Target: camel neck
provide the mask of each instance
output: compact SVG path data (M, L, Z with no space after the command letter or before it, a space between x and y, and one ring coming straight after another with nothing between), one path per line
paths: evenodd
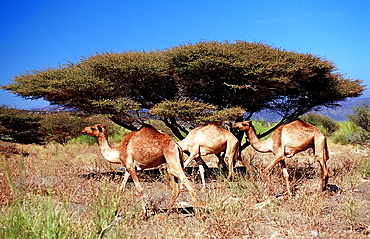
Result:
M250 143L252 147L256 150L260 152L270 152L271 150L270 139L262 141L257 136L255 128L252 125L249 130L246 133Z
M100 149L101 152L105 160L106 160L111 163L121 163L119 155L120 155L118 150L116 148L112 148L109 142L107 137L103 136L102 136L98 138L98 142Z

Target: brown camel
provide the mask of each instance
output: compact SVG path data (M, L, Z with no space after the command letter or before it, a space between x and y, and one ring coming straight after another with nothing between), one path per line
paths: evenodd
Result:
M120 188L123 191L130 175L131 175L142 202L143 217L147 218L147 213L143 196L143 190L139 182L135 167L142 169L154 168L164 163L168 163L168 172L171 180L171 184L173 188L172 195L166 214L164 218L168 217L172 207L180 192L179 185L179 181L185 185L191 196L195 207L196 203L195 192L192 186L188 180L182 168L181 150L174 140L169 136L156 130L155 128L149 125L144 125L138 130L126 134L121 143L116 148L112 148L108 141L108 134L105 125L98 124L93 126L84 128L81 133L96 137L103 157L108 161L114 163L122 163L126 169L123 181ZM199 219L198 211L195 209L195 216Z
M254 149L262 153L272 152L275 156L274 159L265 170L266 173L271 171L271 170L276 164L280 162L287 187L288 193L291 194L289 183L289 176L286 168L285 157L293 157L296 153L307 150L309 148L313 148L321 167L321 177L322 181L321 188L323 191L327 189L329 175L326 163L329 157L328 154L328 150L325 136L314 126L300 120L296 120L289 123L284 124L275 129L269 139L262 141L257 137L256 132L251 121L239 122L233 125L233 129L238 129L244 131L249 140L250 143Z
M184 168L194 159L196 160L199 166L199 171L201 176L203 187L204 189L206 187L205 183L203 161L201 157L210 154L215 154L219 159L219 163L223 162L220 156L221 152L225 152L223 160L226 162L229 170L228 179L232 178L233 169L235 162L239 157L239 142L233 134L217 125L211 123L205 126L198 127L192 130L184 140L178 142L178 143L184 152L189 152L190 154L184 164Z

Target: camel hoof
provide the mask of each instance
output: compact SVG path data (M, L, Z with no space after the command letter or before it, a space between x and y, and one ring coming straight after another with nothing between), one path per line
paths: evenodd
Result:
M328 192L332 192L335 193L340 191L340 188L338 186L329 184L328 185L326 189Z

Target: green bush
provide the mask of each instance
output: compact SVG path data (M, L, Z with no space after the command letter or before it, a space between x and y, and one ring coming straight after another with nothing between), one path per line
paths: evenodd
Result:
M43 143L43 135L38 132L40 126L39 122L41 118L41 116L28 111L14 109L4 105L0 107L0 138L1 140L27 144L32 143Z
M346 136L346 139L349 143L363 145L369 145L370 143L370 134L364 130L361 131L353 134L351 134Z
M71 139L72 140L68 141L68 144L83 144L92 145L96 144L97 140L93 137L86 135L80 135L76 137Z
M362 106L354 108L354 114L352 115L348 115L347 117L350 122L352 122L367 131L370 132L370 105L366 103L363 103Z
M88 120L85 120L84 126L79 128L77 134L78 132L77 136L68 141L68 143L75 144L80 144L95 145L97 141L95 138L87 135L80 135L81 130L85 127L94 125L99 123L107 125L107 128L109 137L109 141L114 144L116 144L120 143L125 135L130 131L124 128L101 116L96 115ZM90 122L88 123L85 122Z
M342 144L346 145L345 144L353 143L355 142L351 142L351 137L353 137L353 135L360 134L362 131L362 129L354 123L350 122L340 121L342 122L338 122L339 128L330 138L334 143Z
M45 115L40 122L41 126L39 132L44 135L47 142L55 141L61 144L66 144L70 140L78 135L81 131L83 127L87 126L88 123L82 117L72 114L68 112L64 112L60 113L53 113Z
M337 123L329 117L320 115L315 113L310 113L306 115L299 118L303 119L302 120L317 127L324 135L328 137L329 136L339 129L339 127Z

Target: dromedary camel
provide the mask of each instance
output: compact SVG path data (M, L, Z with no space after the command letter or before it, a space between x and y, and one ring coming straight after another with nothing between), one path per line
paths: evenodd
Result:
M274 159L265 170L266 173L271 171L271 170L276 164L280 162L287 187L288 193L291 194L289 183L289 175L286 168L285 157L292 157L297 153L305 150L309 148L313 148L321 167L321 177L322 181L321 188L323 191L327 189L329 175L326 163L329 157L328 154L328 150L325 136L314 126L301 120L297 120L284 124L275 129L269 139L262 141L257 137L256 132L251 121L239 122L233 125L233 129L238 129L244 131L248 138L250 143L254 149L262 153L272 152L275 156Z
M173 188L172 195L166 214L164 218L168 217L172 207L180 192L179 185L179 180L187 188L193 201L195 209L195 215L199 220L199 215L196 208L196 203L195 192L192 186L188 180L183 170L180 155L181 150L174 140L169 136L156 130L155 128L149 125L144 125L138 130L126 134L121 143L116 148L112 148L109 143L107 130L105 125L98 124L93 126L84 128L81 133L96 137L102 154L105 159L112 163L122 163L126 169L123 181L120 188L123 191L130 175L131 175L142 202L143 217L147 217L147 213L143 196L143 190L139 182L136 171L136 167L141 169L154 168L166 162L168 165L168 172L171 180L171 184Z
M229 170L228 179L232 178L233 169L235 162L239 157L239 142L235 136L231 133L215 124L210 124L193 129L184 140L178 142L178 143L184 152L189 152L190 154L184 164L185 168L194 158L198 164L202 182L204 188L206 187L205 183L203 161L201 157L210 154L215 154L219 158L219 164L222 160L220 156L221 152L225 152L223 160L226 162Z

